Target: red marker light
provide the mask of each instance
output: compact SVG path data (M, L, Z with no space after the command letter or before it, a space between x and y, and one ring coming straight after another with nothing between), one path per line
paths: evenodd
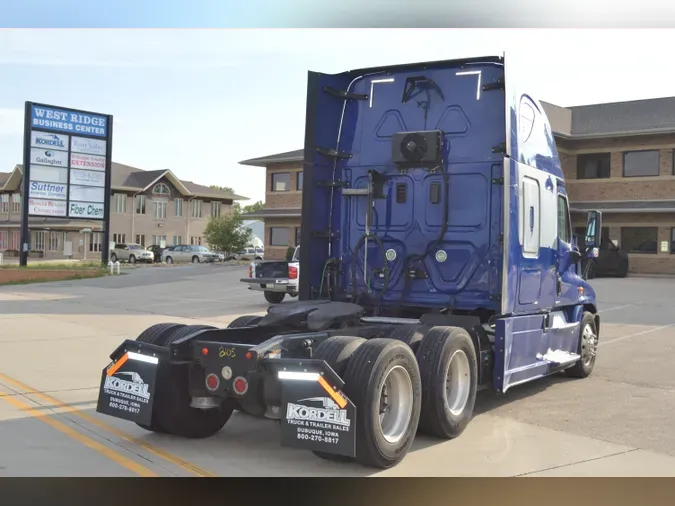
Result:
M209 390L213 391L218 389L220 381L217 375L213 374L209 374L206 378L206 385Z
M233 385L234 390L236 394L241 395L245 394L248 388L248 383L245 378L241 377L239 377L234 380Z
M252 358L252 354L251 352L247 352L245 356L247 360L248 358L249 360Z
M202 353L204 356L208 355L208 350L206 347L202 349Z

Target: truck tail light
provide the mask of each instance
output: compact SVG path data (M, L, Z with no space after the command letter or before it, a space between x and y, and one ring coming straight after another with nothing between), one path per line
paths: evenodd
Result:
M239 395L243 395L247 392L248 388L248 383L246 379L242 377L236 377L233 383L233 388L235 393Z
M294 266L289 266L288 271L288 275L289 279L297 279L298 275L298 268Z

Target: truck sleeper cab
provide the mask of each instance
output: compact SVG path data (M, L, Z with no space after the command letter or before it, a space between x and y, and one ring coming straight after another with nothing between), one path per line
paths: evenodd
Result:
M584 252L574 248L564 179L549 123L539 102L519 89L508 75L504 57L485 57L356 70L333 75L309 72L307 103L299 301L270 307L265 316L241 316L224 329L167 323L149 327L134 340L126 340L111 355L112 362L102 371L97 411L139 424L147 430L191 438L209 437L221 430L235 410L281 422L281 445L308 450L325 459L351 461L377 468L389 468L403 461L418 430L444 440L458 437L470 422L478 390L489 388L505 394L511 387L562 371L579 379L592 374L600 329L595 293L580 271L580 260L597 254L603 215L595 210L588 214Z

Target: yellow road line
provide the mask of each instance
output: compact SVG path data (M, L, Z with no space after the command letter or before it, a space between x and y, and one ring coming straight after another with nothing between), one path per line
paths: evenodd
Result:
M190 473L200 477L215 477L218 476L196 465L144 441L133 437L126 433L116 428L71 406L56 399L2 373L0 373L0 380L13 385L35 396L88 422L129 442L137 445L143 448L150 453L165 460Z
M88 447L98 452L106 457L138 475L144 477L157 477L158 474L109 448L67 426L54 418L50 418L49 414L42 412L23 402L17 399L16 396L0 393L0 399L4 400L15 407L29 414Z

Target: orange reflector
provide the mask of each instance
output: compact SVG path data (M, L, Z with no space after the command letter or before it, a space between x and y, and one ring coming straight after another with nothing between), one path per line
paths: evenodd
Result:
M347 404L346 399L338 392L333 389L324 378L323 376L319 376L318 381L321 385L331 397L338 405L340 408L344 409Z
M107 370L107 376L112 376L128 359L128 353L125 353L120 359Z

